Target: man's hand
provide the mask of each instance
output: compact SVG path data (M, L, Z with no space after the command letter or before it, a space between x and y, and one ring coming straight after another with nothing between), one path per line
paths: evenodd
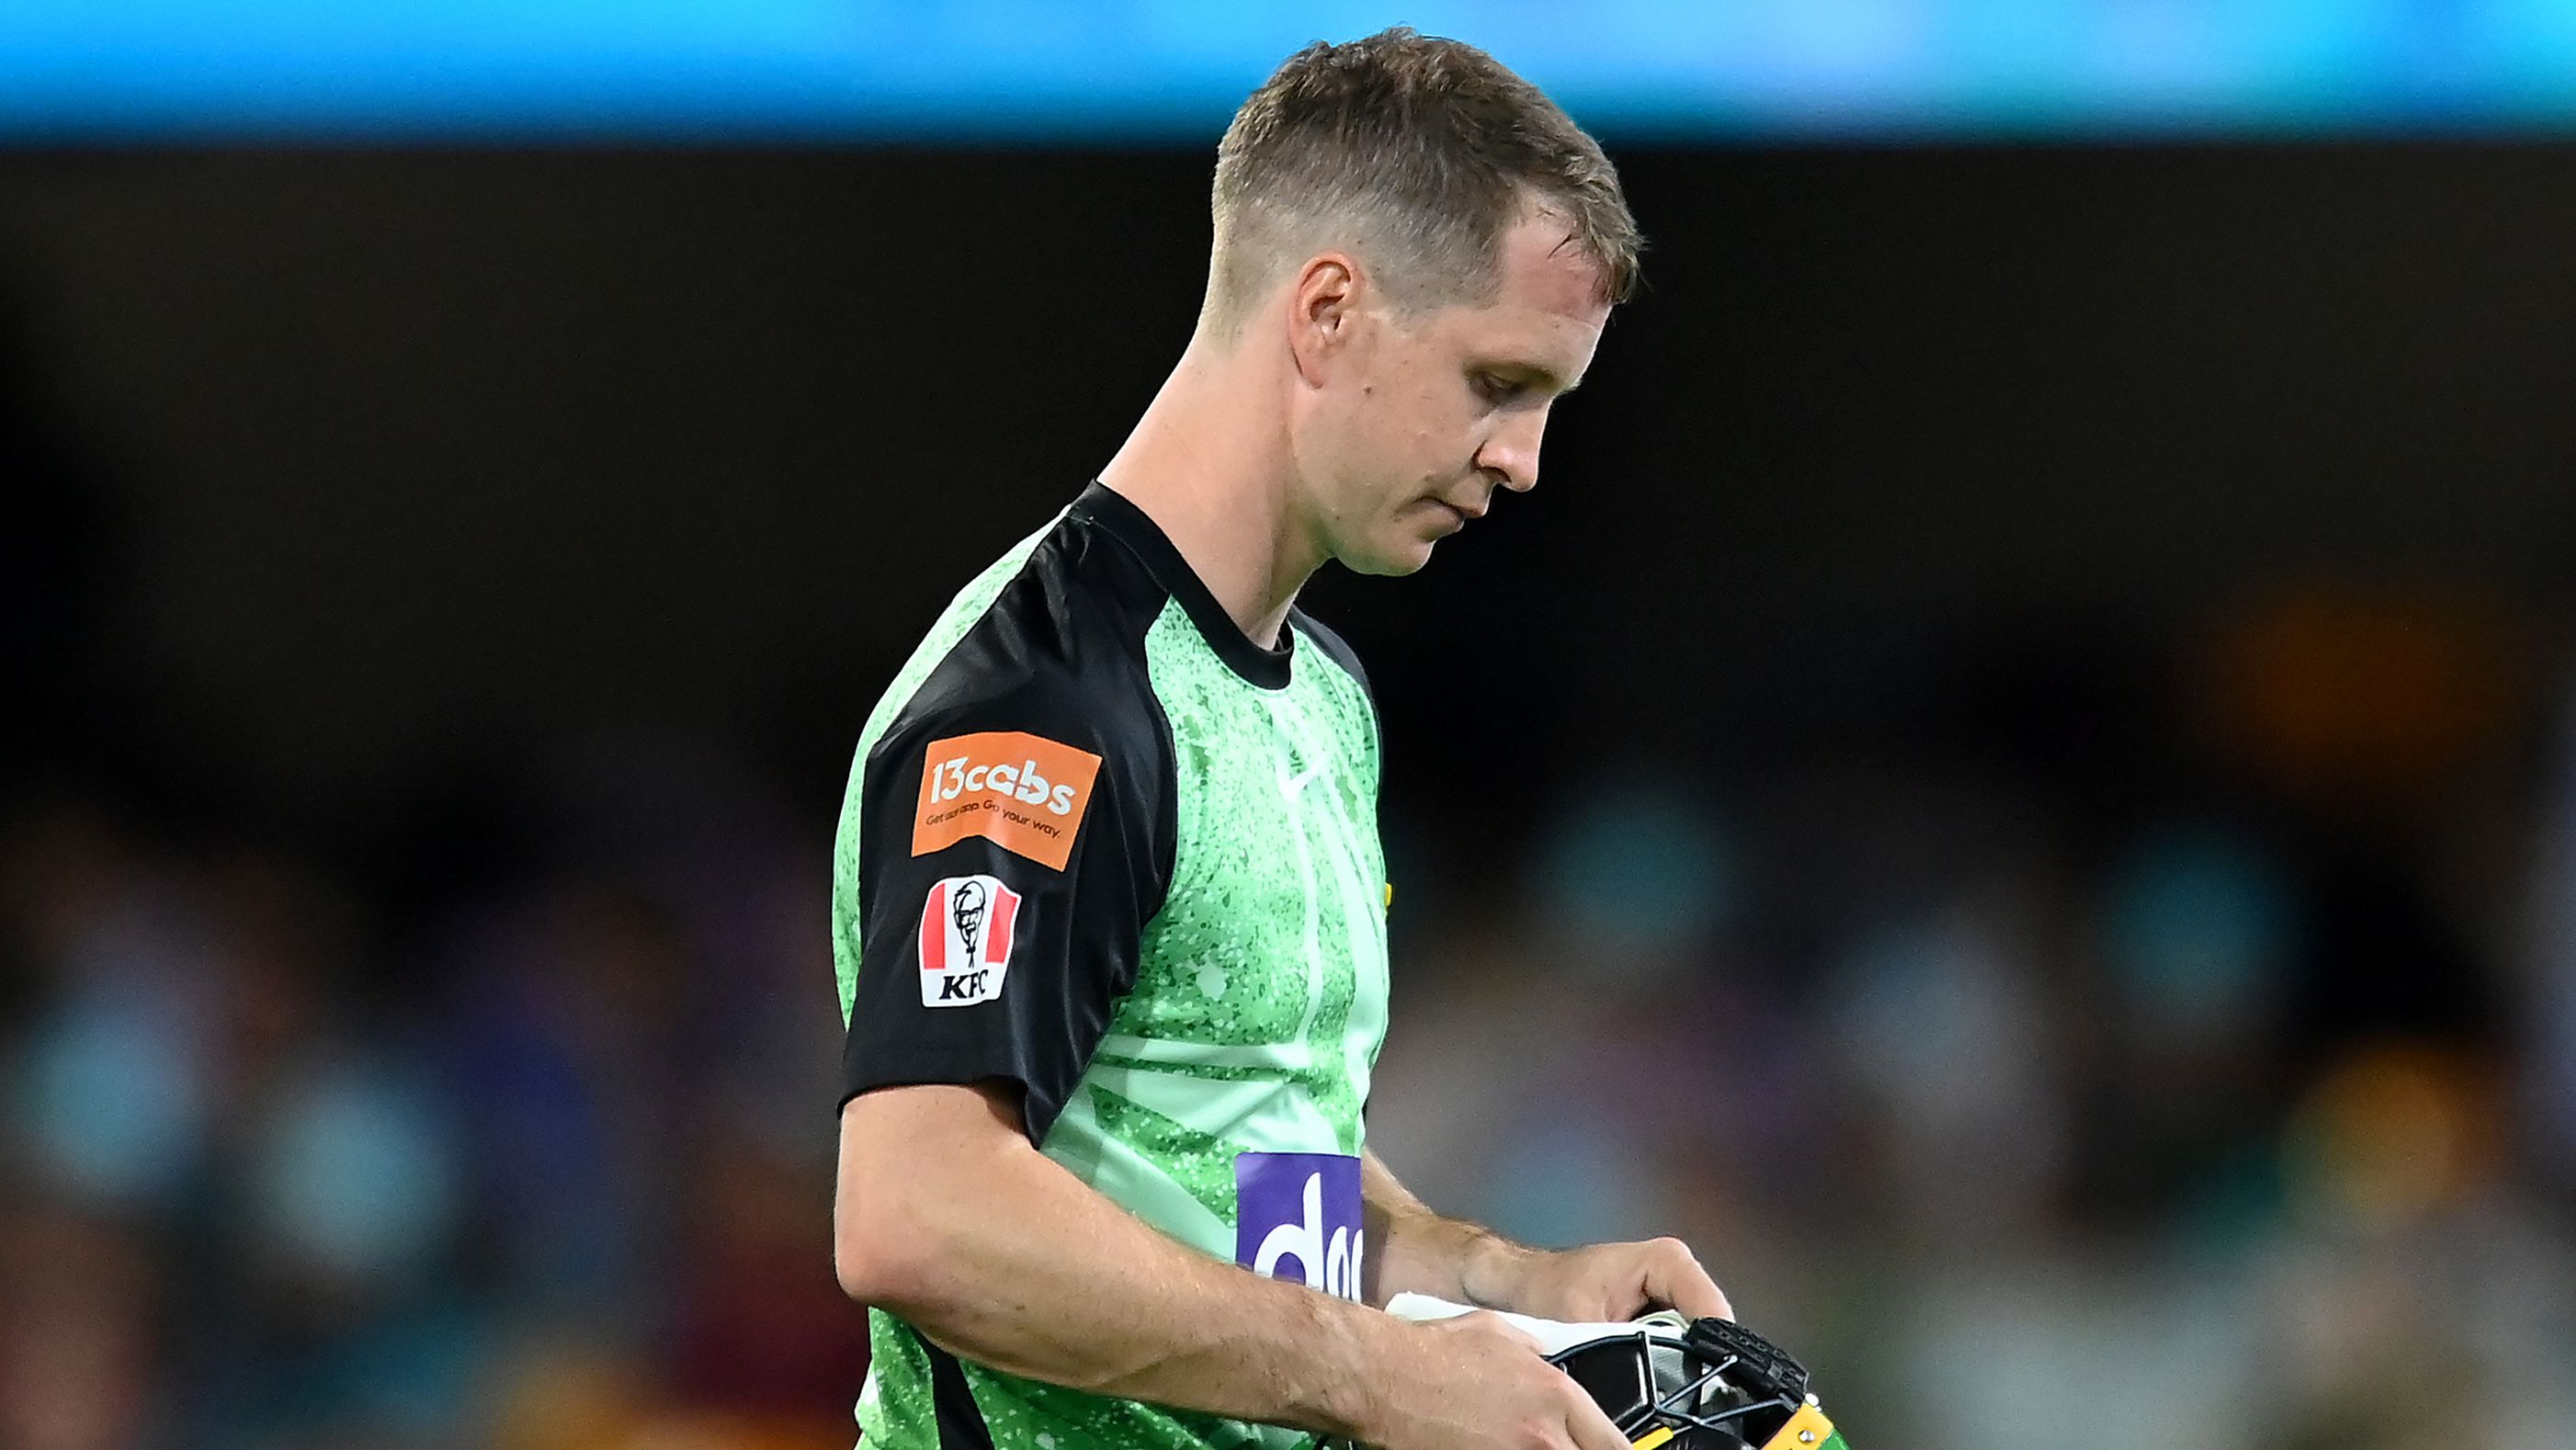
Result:
M1604 1244L1556 1252L1515 1248L1467 1286L1477 1302L1542 1318L1574 1322L1625 1321L1653 1309L1669 1307L1690 1318L1733 1318L1730 1304L1684 1243L1670 1237L1641 1242Z
M1381 1361L1360 1431L1364 1442L1388 1450L1628 1450L1628 1441L1576 1381L1541 1356L1535 1342L1493 1314L1474 1313L1422 1324L1388 1321L1396 1330L1393 1351Z

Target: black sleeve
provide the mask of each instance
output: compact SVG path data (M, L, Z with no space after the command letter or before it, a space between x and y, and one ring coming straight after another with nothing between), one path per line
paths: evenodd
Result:
M858 899L853 928L859 963L843 1060L842 1100L885 1085L1006 1080L1019 1086L1030 1141L1042 1143L1105 1032L1117 1002L1134 985L1141 934L1167 889L1174 834L1167 751L1120 710L1065 683L1022 683L1000 699L948 703L897 723L868 755L857 800Z

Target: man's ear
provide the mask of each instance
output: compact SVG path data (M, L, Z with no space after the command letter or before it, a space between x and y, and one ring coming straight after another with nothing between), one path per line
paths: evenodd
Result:
M1356 262L1345 253L1328 252L1309 259L1296 275L1288 293L1289 348L1301 378L1310 385L1320 385L1352 341L1359 319L1359 305L1365 282Z

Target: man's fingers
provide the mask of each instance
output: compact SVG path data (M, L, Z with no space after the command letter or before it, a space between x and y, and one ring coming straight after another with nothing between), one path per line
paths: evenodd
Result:
M1647 1288L1652 1297L1693 1319L1710 1317L1734 1319L1730 1302L1686 1247L1675 1240L1660 1240L1654 1246L1658 1251L1650 1263Z
M1592 1399L1578 1388L1574 1392L1568 1427L1577 1450L1629 1450L1630 1442Z

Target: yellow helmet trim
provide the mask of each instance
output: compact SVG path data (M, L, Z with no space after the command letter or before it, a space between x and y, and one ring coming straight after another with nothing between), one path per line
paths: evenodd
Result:
M1809 1404L1802 1407L1763 1448L1763 1450L1815 1450L1834 1435L1834 1426L1816 1405Z

